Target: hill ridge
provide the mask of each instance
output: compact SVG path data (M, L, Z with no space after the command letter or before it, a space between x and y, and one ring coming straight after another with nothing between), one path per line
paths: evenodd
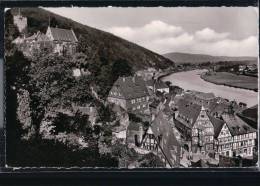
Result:
M180 63L178 64L185 63L196 63L211 62L230 61L236 61L240 62L253 63L255 64L257 61L257 57L249 56L216 56L205 54L198 54L179 52L173 52L169 53L163 54L163 56L171 60L175 61L175 63Z

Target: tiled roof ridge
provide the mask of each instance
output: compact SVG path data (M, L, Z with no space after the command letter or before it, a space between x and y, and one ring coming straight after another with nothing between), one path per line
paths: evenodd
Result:
M78 42L77 38L72 28L70 29L61 28L55 27L57 28L53 27L50 27L49 25L48 29L49 28L52 35L55 41L56 40L68 41L73 42Z
M186 113L184 114L186 118L187 116L189 120L192 119L191 127L193 126L196 121L196 119L197 119L202 107L202 106L196 103L191 102L193 101L188 101L183 99L181 100L180 100L179 104L181 104L181 107L179 107L179 112L181 109L180 115L183 115L183 113ZM195 111L197 112L193 115L189 114L191 113L188 114L185 112L182 111L184 110L185 111L185 110L188 111L186 110L191 111ZM194 110L196 109L193 107L198 107L198 109ZM187 109L185 108L190 107ZM187 107L185 106L188 105Z
M149 96L148 90L145 84L145 81L139 76L120 76L115 82L113 85L113 87L115 86L119 86L123 95L124 95L125 99L129 100L135 98L141 98L145 96Z
M70 29L63 28L55 27L50 27L50 29L56 29L63 30L72 31L73 29L72 28Z
M157 138L154 134L155 138L153 139L155 139L158 145L158 146L163 154L165 158L170 165L172 168L173 166L171 162L168 158L165 152L164 151L164 150L161 146L160 141L159 143L158 136ZM149 127L151 127L150 125L145 132L145 134L141 142L142 145L143 141L144 140L146 135L147 135L147 130L148 132Z
M240 118L239 116L235 115L227 114L227 113L223 115L223 117L224 121L228 128L232 136L244 134L250 133L256 131L258 131L252 127ZM244 126L248 127L250 132L249 133L247 129L245 132L244 132L240 134L241 133L237 133L236 129L238 129L242 128L242 131ZM233 127L233 123L227 122L228 120L225 119L229 119L237 122L236 123ZM239 130L238 132L240 132ZM227 117L229 118L226 118Z

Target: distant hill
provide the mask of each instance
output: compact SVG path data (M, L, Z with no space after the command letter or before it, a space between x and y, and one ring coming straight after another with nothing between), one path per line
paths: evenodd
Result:
M184 53L172 52L174 53L169 53L162 55L165 57L179 64L186 63L197 63L210 62L229 61L237 61L241 62L257 64L257 58L255 57L237 57L219 56L213 56L209 55L197 54Z
M28 31L29 35L31 35L39 30L45 33L47 29L49 22L50 17L51 26L54 27L58 26L60 28L73 29L81 45L87 49L83 52L91 56L94 56L94 58L100 58L101 56L110 62L114 61L118 59L124 59L128 61L131 67L135 70L139 70L148 67L152 67L164 69L175 64L172 61L158 54L151 51L140 46L118 37L112 34L84 25L67 18L60 16L48 11L41 8L21 8L20 10L22 15L27 17L29 26ZM17 14L18 10L14 8L10 9L12 14Z

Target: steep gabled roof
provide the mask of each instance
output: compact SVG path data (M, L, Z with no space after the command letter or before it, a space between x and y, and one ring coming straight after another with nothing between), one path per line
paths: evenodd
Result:
M234 114L223 114L222 117L224 121L227 125L232 135L232 136L244 134L255 132L258 131L252 127L242 120L241 118Z
M125 98L126 99L140 98L141 97L149 96L149 94L144 81L141 77L137 76L133 77L129 76L130 77L119 77L115 83L114 83L113 87L117 87L121 92Z
M217 138L221 130L223 125L224 125L224 121L220 119L218 119L214 117L209 114L208 115L208 116L214 128L214 137L215 137Z
M201 110L201 106L197 104L193 103L189 101L183 100L185 99L180 99L177 104L178 109L180 117L177 117L177 119L183 123L184 123L191 128L192 128L197 119L199 114ZM189 121L188 123L186 120L187 119L189 119ZM182 119L183 116L185 119ZM191 119L192 121L191 123L190 121Z
M224 111L226 108L227 110L228 104L224 103L210 102L208 108L210 112L210 113L214 113L220 111Z
M258 116L258 105L254 105L254 106L249 108L242 111L241 115L256 122L257 122Z
M159 112L155 119L152 123L151 125L151 129L156 138L158 139L159 136L161 136L161 143L160 147L162 151L169 163L173 166L177 163L179 163L178 160L179 156L180 156L179 152L180 144L176 138L176 137L174 134L174 132L168 120L165 119L162 112ZM176 162L174 162L172 161L173 157L173 153L175 153L176 157ZM175 150L177 150L177 152L172 152ZM172 149L175 147L176 147L176 149Z
M176 119L187 127L192 128L198 117L201 110L205 109L204 107L186 100L183 99L178 102L178 110L180 115L181 116ZM224 123L224 121L216 118L207 113L207 115L214 128L214 133L215 137L217 137ZM186 121L186 118L188 118L189 122ZM190 121L192 118L192 123L190 123ZM182 118L183 116L184 118L184 119Z
M52 35L53 39L57 41L75 42L79 42L78 41L75 34L73 30L57 28L49 27L50 30Z

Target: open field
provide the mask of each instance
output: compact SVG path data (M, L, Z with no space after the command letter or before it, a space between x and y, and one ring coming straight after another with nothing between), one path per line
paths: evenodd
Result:
M205 73L201 75L201 78L204 79L204 80L215 84L229 86L233 87L246 89L253 90L257 91L258 89L257 77L253 77L241 75L236 75L231 73L225 72L216 72L208 74Z

